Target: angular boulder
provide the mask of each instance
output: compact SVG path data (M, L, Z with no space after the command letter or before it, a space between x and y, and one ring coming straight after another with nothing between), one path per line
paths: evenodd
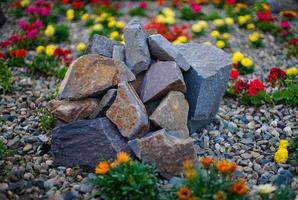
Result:
M185 71L189 70L190 66L190 65L181 53L181 52L176 49L168 40L161 35L160 34L156 34L148 37L148 40L150 52L155 58L160 60L163 61L175 61L180 68Z
M113 46L113 53L112 58L115 60L125 62L125 50L123 45L117 45Z
M90 115L90 119L97 118L99 114L100 118L101 117L105 116L106 114L107 109L111 106L114 101L116 97L117 91L117 89L109 89L105 95L104 95L100 101L99 105L93 115Z
M147 70L149 66L151 61L150 54L147 42L147 37L143 27L138 20L131 20L125 27L123 31L125 40L125 55L126 63L131 70L132 70L134 74L138 74L143 71Z
M123 46L120 42L112 40L104 36L103 36L96 34L94 35L93 35L90 41L87 49L87 53L90 54L97 54L108 57L112 58L113 54L113 47L117 45L118 46Z
M193 132L211 122L217 113L224 93L227 86L231 65L231 59L229 55L223 51L213 46L195 43L191 42L186 44L176 46L177 50L181 52L191 66L191 69L184 74L184 78L187 88L187 92L186 96L189 104L190 109L188 121L188 126L190 131Z
M128 143L132 150L138 158L142 160L142 162L148 163L156 167L158 171L162 176L166 178L170 178L174 176L180 175L182 168L182 163L186 160L196 160L196 152L191 138L183 139L171 136L163 129L150 134L142 138L133 140L128 142Z
M176 91L180 91L184 93L186 92L186 88L182 73L176 63L172 61L169 61L165 62L158 62L151 65L144 78L138 92L142 101L145 103L150 101L155 100L164 96L170 91L172 90Z
M99 101L96 99L92 98L88 98L86 99L79 100L75 101L59 100L52 100L48 103L47 108L50 113L56 118L68 123L71 122L75 121L79 119L83 119L89 117L93 115L97 115L98 113L97 111L99 107Z
M107 111L107 116L118 128L121 134L128 139L132 139L136 138L141 137L149 130L149 121L146 109L133 88L130 84L126 82L121 82L118 86L116 99L111 106Z
M169 132L169 134L173 134L179 136L177 137L185 138L189 137L189 134L187 126L187 122L189 107L187 100L185 98L183 93L176 91L172 91L168 93L168 94L161 102L154 112L152 114L149 119L157 126L162 128Z
M101 94L105 92L105 91L123 81L131 81L135 79L134 75L124 66L122 62L116 61L110 58L94 54L88 54L78 58L72 62L60 86L59 91L59 95L60 99L64 99L75 100L84 98L89 97L93 97Z
M65 125L63 125L53 129L52 133L52 137L51 152L54 157L54 164L57 166L63 166L70 167L79 166L84 169L94 171L95 167L100 160L107 159L114 159L117 152L122 151L130 151L126 141L120 134L116 127L106 118L98 118L93 120L82 120Z

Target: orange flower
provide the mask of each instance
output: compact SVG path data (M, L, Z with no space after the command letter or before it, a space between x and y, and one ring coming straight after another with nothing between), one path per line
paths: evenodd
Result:
M196 170L194 169L189 169L185 171L184 172L185 178L190 181L194 180L196 176Z
M101 161L101 163L100 161L96 167L95 172L97 174L107 174L109 170L110 167L108 162L106 161Z
M191 160L185 160L183 163L183 167L184 171L190 170L193 169L193 161Z
M117 153L116 161L114 161L118 164L121 164L126 163L131 159L129 154L125 152L121 151Z
M212 158L211 158L207 156L206 156L202 158L201 157L200 161L202 165L206 168L207 168L211 165L213 161Z
M189 200L191 196L191 191L186 187L181 187L179 191L178 192L178 199L181 200Z
M221 2L221 0L212 0L212 3L216 4L220 4Z
M231 188L231 192L237 195L242 196L248 193L248 188L244 180L239 180L239 181L233 184Z
M223 174L227 174L232 172L236 170L237 166L236 163L228 161L229 160L219 160L216 164L216 168L219 172Z

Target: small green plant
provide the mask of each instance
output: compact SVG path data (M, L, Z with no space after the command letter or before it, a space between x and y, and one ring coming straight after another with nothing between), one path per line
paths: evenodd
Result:
M4 94L8 91L10 90L12 81L12 74L9 69L5 62L1 59L0 60L0 91L1 89L3 94L4 92Z
M239 99L242 104L249 105L260 106L266 103L272 103L272 98L271 100L270 94L269 96L266 92L262 91L260 92L259 92L254 96L245 95L240 97L239 98Z
M272 94L273 100L277 103L284 103L289 105L296 106L298 105L298 84L292 84L287 87L281 90L277 91Z
M288 150L289 150L289 156L291 160L296 160L298 163L298 136L294 137L290 143Z
M6 157L10 154L9 151L6 146L1 140L0 142L0 160L4 159Z
M281 187L277 189L274 193L274 198L272 199L276 200L295 199L295 194L294 190L286 186L282 187Z
M55 119L54 118L45 108L42 108L37 111L40 116L40 126L43 131L47 131L51 130L54 126Z
M68 40L69 36L69 29L67 25L65 24L58 24L55 28L55 33L53 39L54 42L57 43L63 42L67 40Z
M105 161L100 162L97 166L95 171L98 175L94 182L95 186L99 188L99 193L104 199L109 200L140 200L138 199L149 200L158 199L158 181L155 169L151 166L135 161L131 160L129 155L124 152L119 152L115 161L111 162Z

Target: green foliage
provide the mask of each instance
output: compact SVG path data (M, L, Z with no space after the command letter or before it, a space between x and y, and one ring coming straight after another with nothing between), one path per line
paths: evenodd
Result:
M26 66L26 65L25 61L23 57L12 57L8 59L7 60L6 62L9 67L22 67Z
M135 161L130 161L127 163L121 164L111 168L108 173L103 175L99 175L96 179L94 183L100 190L100 194L104 199L109 200L137 200L141 199L146 200L158 199L158 187L156 173L155 169L152 166Z
M240 65L235 68L239 71L239 72L241 75L245 75L250 74L254 72L254 66L248 68L243 66L240 64L238 64Z
M10 153L5 144L1 141L0 142L0 160L1 160L8 156Z
M212 21L216 19L220 19L221 17L218 13L218 12L213 11L213 12L206 16L205 15L205 20Z
M295 160L298 162L298 136L297 136L292 139L288 148L289 152L289 155L290 159Z
M69 29L67 25L65 24L58 24L55 28L55 33L53 39L54 42L57 43L63 42L67 40L68 40L69 36Z
M136 8L133 8L129 10L129 15L132 16L146 16L146 10L142 8L138 8L140 7Z
M252 47L257 48L264 47L264 44L260 38L259 40L258 40L254 42L252 42L250 43Z
M5 93L10 90L12 81L12 74L9 69L5 62L1 59L0 60L0 88L2 92L2 93L6 94Z
M195 13L188 4L184 4L182 8L180 9L181 17L182 19L189 20L194 20L200 18L198 17L203 16L205 15L201 12Z
M272 103L272 99L271 99L270 95L269 95L264 91L260 91L262 92L258 92L255 96L249 96L248 94L244 96L240 97L239 98L240 102L247 105L261 106L262 105L265 103Z
M41 109L37 109L39 110L37 111L40 116L40 126L43 131L47 131L52 130L52 129L54 126L55 119L54 118L45 108Z
M281 187L277 189L274 193L274 198L272 199L277 200L286 200L295 199L295 192L293 191L294 190L288 187Z
M298 84L292 84L288 86L288 87L281 90L277 91L272 94L273 100L278 103L284 103L289 105L296 106L298 105Z
M298 45L294 46L290 46L288 49L288 55L291 56L298 57Z

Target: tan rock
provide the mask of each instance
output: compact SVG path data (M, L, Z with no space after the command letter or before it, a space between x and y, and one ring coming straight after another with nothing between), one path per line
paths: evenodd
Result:
M115 100L111 106L107 111L107 117L116 125L123 136L129 139L133 139L135 138L142 137L149 129L149 121L146 109L133 88L128 82L123 82L118 85L117 95Z
M95 111L96 112L98 111L99 103L97 99L92 98L89 98L85 99L73 101L61 100L52 100L49 102L47 107L49 111L54 117L66 122L72 122L77 120L86 118L92 115L96 115Z
M168 178L175 176L180 174L182 170L182 163L186 160L196 160L196 152L191 138L183 139L171 136L163 129L162 129L142 138L133 140L128 143L131 148L137 157L146 163L156 166L157 170L163 177Z
M81 99L87 97L92 97L104 93L105 91L123 81L131 81L135 79L135 77L131 71L122 63L124 62L117 61L111 58L106 57L94 54L88 54L78 58L72 62L60 86L59 91L59 97L62 99L68 99L72 100Z

